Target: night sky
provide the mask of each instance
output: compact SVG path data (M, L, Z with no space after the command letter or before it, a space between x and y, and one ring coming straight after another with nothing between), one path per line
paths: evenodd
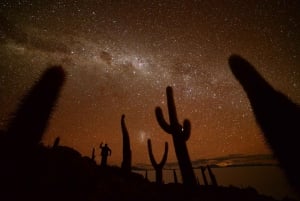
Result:
M271 153L255 120L245 93L229 69L228 58L233 53L240 55L252 63L268 82L296 102L300 104L300 1L286 0L279 1L271 0L243 1L234 0L222 1L217 0L203 1L199 0L189 1L150 1L146 0L128 1L73 1L65 0L59 1L1 0L0 5L0 126L4 128L7 120L16 107L19 100L39 77L42 71L51 65L62 65L67 73L67 80L42 142L46 145L52 145L58 135L61 139L61 144L72 147L84 155L90 155L94 146L99 154L99 142L107 142L112 150L112 156L108 159L110 164L120 165L122 158L122 138L120 121L122 113L126 115L126 124L130 135L133 163L149 163L146 140L151 137L153 150L158 161L162 156L164 148L164 140L170 143L168 162L176 161L171 136L165 133L158 125L154 112L156 106L162 107L165 116L168 117L165 90L168 85L173 87L175 101L180 122L187 118L191 121L192 131L187 144L192 160L238 154L267 154Z

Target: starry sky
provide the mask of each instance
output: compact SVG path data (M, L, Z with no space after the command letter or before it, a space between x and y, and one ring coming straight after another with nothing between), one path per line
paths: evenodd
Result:
M170 142L168 162L176 161L171 135L165 133L158 125L154 111L156 106L161 106L166 117L167 111L165 88L172 85L179 120L190 119L192 128L191 136L187 143L191 159L194 160L238 154L267 154L271 153L263 138L261 131L257 126L248 100L242 88L231 73L228 64L228 57L234 53L242 56L253 64L266 80L273 86L284 93L295 102L300 103L300 16L299 12L300 2L295 0L258 0L248 1L228 0L224 1L214 0L209 1L195 0L184 1L142 0L137 1L65 0L57 1L1 0L0 6L0 127L4 128L9 117L16 107L19 100L39 77L42 71L51 65L62 65L67 73L67 79L43 140L44 145L52 145L58 135L61 139L61 144L72 147L84 155L90 155L94 146L98 154L100 142L108 143L112 151L112 156L108 159L110 164L120 165L122 160L122 138L120 121L122 113L126 115L126 124L130 135L133 164L150 163L147 151L147 139L151 137L153 150L158 161L162 157L165 141Z

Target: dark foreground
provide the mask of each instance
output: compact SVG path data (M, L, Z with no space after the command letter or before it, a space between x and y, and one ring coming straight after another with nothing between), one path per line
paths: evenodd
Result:
M149 201L158 200L172 200L176 201L183 200L187 201L192 200L197 200L214 201L216 200L273 201L277 200L271 197L258 194L256 190L250 187L243 189L235 187L230 187L198 186L194 189L186 188L181 184L164 184L160 185L150 182L141 175L136 173L125 173L120 167L101 167L95 163L95 161L88 157L82 157L79 152L71 148L63 146L57 146L49 147L41 146L36 150L32 150L30 156L17 161L12 159L14 165L6 163L1 166L1 195L0 200L53 200L64 201L68 200L75 201L122 200L126 201L143 200ZM6 162L10 162L9 158L6 158ZM9 166L9 170L4 168ZM284 200L293 200L285 198Z
M48 69L41 78L21 101L19 106L9 122L6 130L0 130L0 200L6 201L15 200L29 200L33 201L37 200L76 201L95 201L108 200L112 201L117 200L131 201L140 200L148 201L157 200L192 201L196 200L211 201L220 200L241 201L276 201L271 197L265 196L257 193L256 189L250 188L242 189L234 187L206 186L193 186L193 188L188 188L180 184L162 184L158 185L150 182L141 175L130 172L130 168L106 167L99 167L92 158L86 157L82 157L80 153L71 148L59 145L59 137L54 143L52 147L46 147L40 144L52 113L65 77L63 69L59 67L53 67ZM294 159L288 158L286 166L282 166L291 177L290 181L297 187L299 175L298 169L294 167ZM281 137L270 143L281 144L279 148L291 147L296 150L300 147L292 141L294 143L289 143L292 138L286 143L281 143ZM285 149L282 150L277 153L285 153ZM283 128L288 127L289 124L284 124ZM287 154L288 157L294 156L294 154ZM285 201L292 200L285 197ZM291 111L299 111L298 108ZM285 160L280 164L285 164ZM284 159L285 154L281 155ZM284 146L289 144L293 146ZM296 175L295 179L292 175Z

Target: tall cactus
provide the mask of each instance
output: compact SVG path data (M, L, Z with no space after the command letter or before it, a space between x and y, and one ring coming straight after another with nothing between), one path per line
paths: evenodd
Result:
M125 117L124 113L121 117L121 124L123 140L123 160L121 166L122 170L125 172L131 172L131 160L132 160L131 156L130 141L128 131L125 122Z
M165 164L167 159L168 151L168 144L169 143L165 142L165 150L163 156L163 157L160 163L157 163L155 160L152 150L151 140L149 138L147 142L148 146L148 150L149 156L151 163L154 168L156 172L156 182L157 184L161 184L163 183L162 176L162 171L163 167Z
M9 124L7 130L7 137L8 141L14 143L18 143L18 147L31 147L37 145L40 141L46 129L52 112L57 101L62 87L65 80L65 72L61 66L54 66L45 70L42 76L29 91L26 96L22 99L19 106Z
M172 136L176 154L182 176L183 184L187 186L194 187L197 185L196 179L189 156L187 148L186 143L190 136L191 129L190 120L184 119L183 126L179 124L177 117L175 103L173 97L173 93L172 89L169 85L166 89L168 109L169 115L169 124L165 121L161 108L157 107L155 111L157 120L162 129L169 134L173 135Z
M17 109L10 120L6 130L0 138L0 156L1 160L0 175L0 185L1 187L5 185L9 192L13 190L17 192L22 189L29 189L27 184L34 184L36 177L40 172L36 172L37 168L36 164L40 164L41 161L37 160L38 155L35 149L38 147L48 125L48 123L57 101L62 87L65 80L65 72L61 66L54 66L45 70L40 79L36 81L34 85L22 99ZM2 189L1 193L7 191Z
M263 133L265 138L273 152L275 157L279 160L280 166L284 170L291 185L300 193L300 163L295 163L295 159L294 157L295 153L299 153L300 149L298 137L300 132L300 105L292 101L289 97L277 90L260 75L253 65L243 58L237 55L232 55L229 59L230 68L233 74L242 86L248 97L255 118Z

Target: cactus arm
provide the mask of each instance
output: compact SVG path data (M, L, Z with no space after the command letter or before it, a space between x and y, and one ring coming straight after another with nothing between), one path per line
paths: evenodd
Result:
M178 124L178 122L176 110L175 104L173 96L173 92L172 87L168 86L166 89L167 99L168 108L169 114L170 124L176 126L174 125Z
M165 121L162 111L163 110L159 107L157 107L155 111L156 117L157 120L160 126L163 130L169 134L172 134L172 132L171 128L167 122Z
M154 156L152 150L151 140L149 138L147 141L149 157L152 165L154 167L156 174L156 183L158 184L162 184L163 182L162 178L163 178L162 170L164 165L165 165L167 159L168 149L168 144L169 143L165 142L165 151L162 159L160 163L159 164L155 161Z
M185 141L187 141L189 138L191 134L191 125L189 120L185 119L183 123L183 133Z
M152 150L151 140L149 139L147 140L148 150L149 156L151 163L154 168L156 168L158 165L155 160L154 157Z
M124 137L126 138L128 136L128 132L127 128L125 124L125 116L124 113L121 117L121 124L123 136Z
M158 168L162 168L165 164L167 160L168 150L168 144L169 143L165 142L165 149L164 154L160 163L158 164L155 160L152 150L152 146L151 141L150 139L147 140L148 148L149 156L151 163L154 166L152 167Z
M163 157L160 163L159 164L162 168L165 164L167 160L168 150L168 144L169 143L165 142L165 149Z

